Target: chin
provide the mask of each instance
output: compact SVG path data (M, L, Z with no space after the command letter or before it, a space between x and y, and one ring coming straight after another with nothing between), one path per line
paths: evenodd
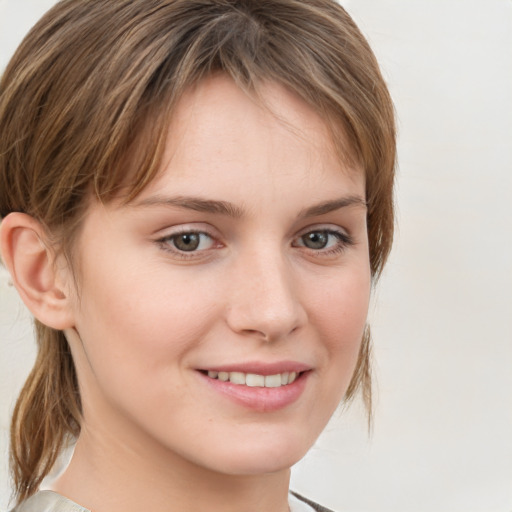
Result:
M292 435L284 436L261 436L258 440L248 436L244 443L226 443L219 446L220 450L210 454L210 461L206 464L213 470L220 473L234 475L254 475L281 472L290 468L305 456L314 441L305 443L303 439L299 439Z

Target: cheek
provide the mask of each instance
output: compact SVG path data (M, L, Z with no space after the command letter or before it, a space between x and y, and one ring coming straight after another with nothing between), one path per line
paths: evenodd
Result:
M358 271L341 273L339 277L330 279L328 284L321 291L311 292L311 307L309 313L311 326L317 330L318 338L322 340L325 350L325 358L322 366L327 392L332 399L332 406L336 407L346 391L356 366L367 317L371 284L369 269L363 267Z
M180 338L182 328L199 328L197 321L199 314L205 314L212 301L208 301L209 285L199 279L191 280L189 274L159 261L153 261L154 257L139 256L135 249L128 247L124 254L134 254L133 258L119 258L111 254L106 254L100 259L90 257L88 266L84 270L82 299L78 313L87 322L92 322L106 330L123 333L134 333L142 331L148 334L139 341L144 344L150 339L168 338L171 334Z
M84 343L87 362L100 386L107 393L121 391L127 385L134 394L142 381L146 389L162 389L169 365L180 364L190 351L204 339L214 320L216 303L207 283L195 282L193 286L186 277L178 274L156 272L151 269L151 265L125 265L123 272L119 270L122 262L104 260L84 271L84 284L78 315L77 328ZM198 293L198 288L202 289L203 293Z
M353 272L348 270L326 280L325 286L310 291L311 305L309 314L313 324L323 331L326 340L336 348L345 342L350 343L354 338L359 339L363 331L368 312L370 293L370 272L364 267Z

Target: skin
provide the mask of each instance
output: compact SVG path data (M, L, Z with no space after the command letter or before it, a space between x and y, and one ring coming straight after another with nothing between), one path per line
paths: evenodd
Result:
M302 458L320 434L345 393L355 367L368 308L370 281L363 171L343 165L335 155L325 123L308 105L281 86L269 83L260 90L270 109L265 109L223 76L204 80L182 98L173 118L161 174L129 205L91 203L78 242L80 291L75 290L69 269L57 266L63 316L59 328L65 328L77 369L84 411L83 426L71 463L53 488L95 512L164 511L173 503L176 510L243 511L263 510L286 511L290 466ZM308 367L303 391L294 402L276 410L241 405L210 386L200 370L255 361L262 364L291 361ZM195 251L178 251L179 234L201 231L201 244ZM190 197L223 202L226 211L198 211L190 206ZM309 248L307 234L326 236L326 248ZM317 211L327 203L332 211Z

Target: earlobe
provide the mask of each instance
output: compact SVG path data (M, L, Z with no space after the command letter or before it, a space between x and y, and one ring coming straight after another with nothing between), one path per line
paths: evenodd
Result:
M45 241L45 232L41 224L32 217L26 214L16 212L10 214L3 219L0 226L0 249L2 258L23 301L28 308L39 321L48 326L60 330L68 328L73 325L72 309L67 286L69 272L68 268L57 268L55 254Z

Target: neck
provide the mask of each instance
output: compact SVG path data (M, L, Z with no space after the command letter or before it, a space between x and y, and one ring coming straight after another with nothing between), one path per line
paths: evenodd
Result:
M84 507L96 512L139 512L144 509L159 512L178 510L182 512L205 510L212 512L239 512L253 510L280 512L288 512L288 491L290 472L288 468L271 474L243 475L224 474L199 466L175 453L147 444L128 443L121 437L89 429L84 425L69 466L54 484L53 489Z

